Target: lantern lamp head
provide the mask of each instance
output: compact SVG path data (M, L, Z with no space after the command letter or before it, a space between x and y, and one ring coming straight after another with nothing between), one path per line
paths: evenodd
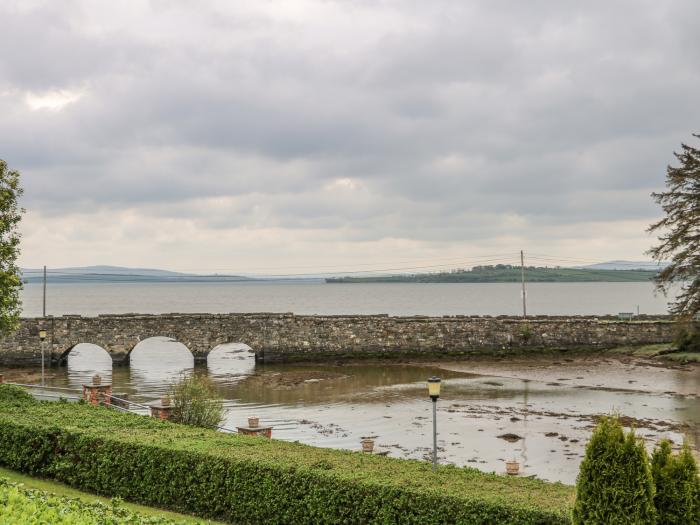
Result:
M40 329L39 332L39 337L42 342L46 339L47 333L45 329Z
M435 402L440 396L441 378L434 376L427 380L428 385L428 389L429 397Z

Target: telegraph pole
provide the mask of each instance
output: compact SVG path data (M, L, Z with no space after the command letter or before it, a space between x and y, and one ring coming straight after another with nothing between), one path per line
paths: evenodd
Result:
M526 302L526 295L525 280L524 259L524 255L523 250L520 251L521 265L521 277L522 291L523 313L523 317L527 317Z
M43 271L43 313L42 317L46 318L46 298L47 276L47 269L45 265L44 264Z

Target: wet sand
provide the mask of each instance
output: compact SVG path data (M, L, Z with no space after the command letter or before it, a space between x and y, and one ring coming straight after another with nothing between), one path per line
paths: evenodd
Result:
M694 363L682 365L657 359L602 353L573 356L555 355L522 357L507 359L474 358L468 361L443 363L439 362L430 364L445 370L489 376L544 382L557 386L565 385L570 387L665 394L695 397L700 397L700 364Z

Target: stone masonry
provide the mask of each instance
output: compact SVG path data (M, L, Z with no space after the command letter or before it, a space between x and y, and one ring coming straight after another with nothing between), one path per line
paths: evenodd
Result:
M521 350L592 348L607 348L624 345L638 345L671 342L674 322L668 317L638 317L631 321L621 321L614 317L480 317L456 316L434 317L392 317L385 315L314 316L260 313L256 314L227 314L101 315L97 317L70 316L24 319L15 334L0 340L0 365L34 365L41 362L41 349L38 331L42 326L48 331L45 350L52 363L63 361L72 348L79 343L93 343L105 349L117 364L128 364L129 354L139 341L156 336L165 336L186 344L197 360L204 360L212 349L223 343L244 343L251 347L259 361L270 362L375 357L420 356L432 357L465 355L480 352L505 352Z

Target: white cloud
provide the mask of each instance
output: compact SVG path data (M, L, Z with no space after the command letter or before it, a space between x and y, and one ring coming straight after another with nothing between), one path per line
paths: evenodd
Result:
M62 110L67 106L77 101L83 96L83 92L67 90L52 90L43 92L27 92L24 97L25 102L32 111L43 110L58 111Z

